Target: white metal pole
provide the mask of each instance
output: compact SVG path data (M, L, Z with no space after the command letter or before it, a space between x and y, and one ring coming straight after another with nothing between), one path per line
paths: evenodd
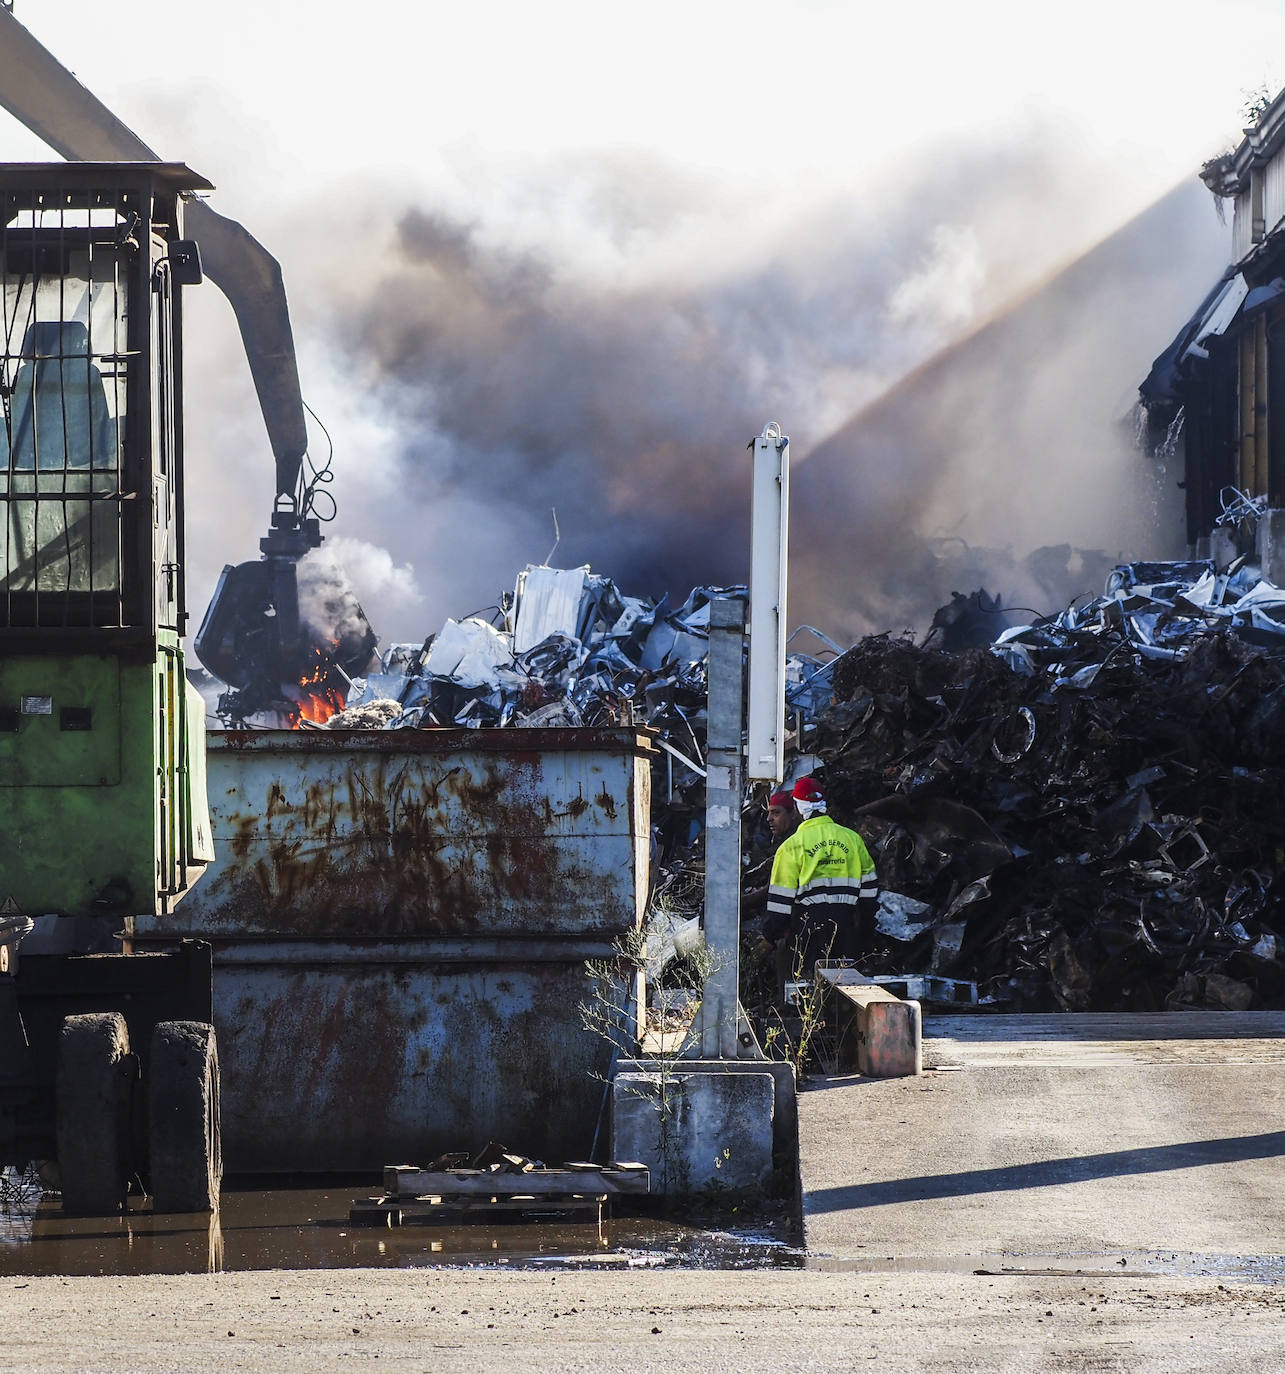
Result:
M775 781L782 778L784 767L784 709L788 551L788 513L789 441L778 422L769 422L754 442L752 489L749 676L746 776L751 779Z

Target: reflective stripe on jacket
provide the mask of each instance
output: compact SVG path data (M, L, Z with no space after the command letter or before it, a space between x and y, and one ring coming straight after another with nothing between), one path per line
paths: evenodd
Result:
M796 904L801 908L800 915L805 917L809 906L849 905L855 908L859 902L877 899L877 882L874 863L860 835L839 825L825 814L803 821L795 832L782 843L774 858L768 896L768 923L777 929L794 914Z

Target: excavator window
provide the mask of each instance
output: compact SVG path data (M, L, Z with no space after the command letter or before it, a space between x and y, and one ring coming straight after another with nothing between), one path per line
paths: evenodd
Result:
M0 299L3 307L0 385L3 419L0 429L0 625L112 626L122 624L123 457L129 369L125 273L130 247L84 233L74 245L63 228L50 229L39 221L0 229Z

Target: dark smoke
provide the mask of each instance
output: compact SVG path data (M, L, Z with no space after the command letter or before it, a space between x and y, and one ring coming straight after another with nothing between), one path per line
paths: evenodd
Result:
M594 282L551 256L494 246L481 228L413 207L399 217L383 280L332 325L346 352L346 367L397 433L405 502L372 537L415 566L422 584L457 582L470 547L490 563L469 573L495 592L511 584L516 568L549 552L555 507L561 533L555 563L589 563L631 593L683 595L692 584L743 581L747 571L748 465L742 448L768 418L782 418L795 443L791 618L849 633L926 624L955 577L992 575L991 590L1013 599L1074 593L1099 563L1067 551L1065 585L1014 571L1031 549L1064 542L1132 557L1158 554L1176 514L1161 511L1121 428L1132 389L1223 262L1222 231L1199 183L1174 193L1052 281L861 408L986 310L1019 293L1030 264L1048 261L1038 202L1051 177L1049 159L1021 149L949 159L858 217L845 206L791 234L772 257L693 284L677 271L670 286ZM413 512L464 507L475 526L415 545ZM604 195L615 216L604 231L627 243L630 219L646 196L625 203ZM843 407L859 415L817 449L818 425ZM662 214L682 215L682 195L672 195ZM943 534L966 559L943 559ZM736 223L727 223L729 260L735 260ZM399 627L394 637L412 637L435 626ZM449 566L434 565L434 548L449 549Z

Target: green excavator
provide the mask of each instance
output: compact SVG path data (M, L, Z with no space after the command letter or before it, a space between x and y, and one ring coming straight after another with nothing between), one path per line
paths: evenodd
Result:
M121 1210L132 1181L141 1179L160 1211L216 1208L221 1174L217 1049L212 1017L212 962L209 944L191 940L172 950L135 952L130 944L134 917L166 913L213 858L204 779L205 702L188 683L183 646L187 626L183 508L182 294L207 276L225 291L238 318L276 461L277 492L261 560L226 568L196 647L232 691L231 716L289 704L292 685L369 659L375 636L340 646L299 619L296 569L302 556L322 542L304 462L306 430L284 291L277 262L239 225L220 216L201 198L211 184L183 164L162 162L0 7L0 103L68 161L0 165L0 842L0 1166L55 1162L67 1211L98 1214Z

